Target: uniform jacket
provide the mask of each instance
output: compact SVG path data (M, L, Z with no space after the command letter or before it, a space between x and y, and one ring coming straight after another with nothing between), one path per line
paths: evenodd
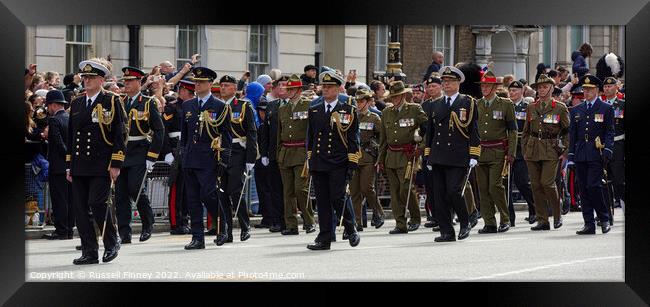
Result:
M460 167L468 167L470 158L478 160L481 153L480 141L477 122L478 112L475 101L471 97L460 93L452 103L451 107L447 107L444 96L434 101L427 127L427 149L424 154L428 156L427 161L428 165L433 165L437 164L442 165ZM460 124L467 127L458 127L452 117L458 118ZM450 121L452 121L452 127L450 127Z
M181 128L181 119L183 114L182 107L183 102L179 97L175 102L167 104L164 108L162 116L162 119L165 130L163 140L163 145L160 154L163 157L177 148L179 144L179 137L170 137L169 134L180 134Z
M225 166L228 166L230 157L232 138L230 124L230 116L227 104L211 95L201 108L199 104L199 98L194 98L183 103L183 114L181 124L181 129L182 167L185 169L207 169L216 171L219 162Z
M122 100L125 112L127 125L130 137L145 136L149 138L142 140L135 140L129 141L127 137L127 146L126 157L123 166L126 167L145 164L146 160L153 161L157 160L162 148L164 136L164 127L157 105L155 98L138 94L131 106L127 106L128 97L124 97Z
M289 144L297 144L302 142L306 142L308 123L308 116L310 101L302 96L294 107L292 103L288 102L278 108L277 115L278 123L276 139L277 159L280 167L291 167L304 165L307 156L306 152L307 150L305 145L296 146L289 147Z
M619 98L615 98L611 104L614 111L614 119L615 133L615 137L619 137L619 138L625 134L624 125L625 100ZM620 140L624 140L624 137L621 139ZM607 101L602 101L605 102Z
M569 121L568 110L565 104L554 100L549 100L544 108L543 102L539 101L527 106L527 116L522 135L522 148L524 159L528 161L537 161L556 160L567 151L569 143L568 135Z
M482 142L498 141L499 140L507 140L508 150L508 155L515 156L517 145L517 128L514 107L510 99L495 96L493 100L487 108L485 105L486 99L482 98L477 101L478 115L478 126L479 136ZM479 162L498 162L504 160L505 153L504 148L495 147L493 148L487 148L487 146L481 146L481 154Z
M257 139L257 130L253 108L251 102L247 99L241 99L234 98L229 105L231 125L231 131L233 140L239 140L239 142L233 142L232 148L234 152L239 152L244 153L246 157L245 160L246 163L255 163L258 154Z
M268 157L272 161L277 161L278 129L279 126L278 113L279 108L282 103L281 98L268 102L265 114L265 119L264 121L258 130L258 135L260 155L263 157ZM261 129L263 125L265 128Z
M52 174L64 174L66 169L66 155L68 148L66 143L68 140L68 130L69 114L65 110L61 109L55 115L48 118L48 124L49 128L48 137L48 150L49 172Z
M317 171L328 171L334 168L348 167L348 162L358 163L360 154L359 151L359 122L356 109L349 101L349 99L339 96L338 102L331 112L330 116L326 116L326 109L323 96L314 100L314 105L309 108L308 119L307 142L308 157L310 170ZM342 129L348 129L344 132L340 131L336 121L341 124Z
M516 160L523 160L522 147L522 142L521 138L523 134L523 130L526 120L528 103L522 100L514 105L515 117L516 119L518 132L517 133L518 136L516 156L515 155Z
M586 101L571 109L570 120L570 143L568 160L576 162L599 161L603 158L595 145L595 138L600 136L601 142L605 147L601 153L611 156L614 142L613 140L615 132L614 123L614 110L609 104L602 102L598 97L589 111L587 108L587 103Z
M375 113L368 110L365 114L358 113L360 135L361 157L359 160L359 165L374 164L378 156L381 128L382 124L381 117Z
M109 176L109 167L115 167L120 168L124 162L126 149L126 137L124 111L120 102L120 97L111 92L101 91L91 106L87 108L86 103L88 98L84 95L75 98L71 104L68 128L68 148L66 157L67 165L72 176Z
M412 144L417 145L414 139L414 134L417 129L420 129L419 135L423 137L427 119L427 115L423 110L421 105L414 103L406 103L401 105L401 109L392 106L386 107L382 113L382 120L380 145L379 162L385 165L386 168L404 168L410 160L404 152L390 150L388 146L398 146L406 144Z

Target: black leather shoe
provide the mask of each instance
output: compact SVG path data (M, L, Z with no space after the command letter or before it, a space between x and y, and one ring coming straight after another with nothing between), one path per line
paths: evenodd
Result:
M98 264L99 262L98 258L97 251L93 251L95 252L84 253L83 252L81 257L73 260L73 264L77 265L94 264Z
M148 241L146 240L150 239L151 235L150 231L144 231L146 232L142 232L140 236L139 241L141 242Z
M82 245L79 245L75 246L75 249L81 251L82 249Z
M63 240L72 239L72 237L67 235L68 234L62 234L64 235L54 232L50 234L44 234L42 237L42 239L53 240Z
M184 247L186 250L201 249L205 249L205 244L203 239L192 238L192 241Z
M356 230L360 232L363 231L363 226L361 225L357 225Z
M500 224L497 231L499 232L499 233L508 231L510 229L510 225L508 224Z
M416 231L418 228L419 230L420 224L409 224L408 227L408 231L411 232Z
M454 235L450 234L442 234L442 235L435 238L434 239L435 242L451 242L456 241L456 239Z
M529 224L534 224L536 221L536 215L530 215L524 219L527 221L528 221Z
M389 234L405 234L409 232L407 230L403 230L396 227L396 228L393 229L389 231Z
M538 222L535 226L531 227L532 232L533 231L550 230L550 225L547 223L540 223Z
M221 246L227 242L228 236L225 234L218 234L214 240L213 241L217 246Z
M587 226L585 225L582 229L577 231L576 234L579 235L593 235L596 233L595 228L592 224L592 226Z
M240 237L240 241L243 241L241 242L248 240L251 236L248 229L242 229L241 232Z
M384 218L383 216L379 216L375 222L374 227L377 229L383 226L384 224Z
M325 243L316 241L315 243L311 244L310 244L306 247L311 250L330 250L330 244L329 242Z
M121 239L121 244L128 244L132 243L131 237L129 236L127 237L120 237Z
M229 233L227 236L227 238L225 242L228 243L232 243L233 241L233 237L232 233Z
M497 226L485 225L483 228L478 230L479 235L480 234L493 233L497 233L498 231Z
M187 227L177 227L170 231L170 235L185 235L190 233L190 229Z
M562 218L561 218L557 220L554 220L554 226L553 224L554 229L558 229L558 228L562 227L563 223Z
M259 229L264 228L268 228L272 227L270 225L262 224L257 224L253 226L254 228Z
M349 242L350 246L354 247L358 245L360 241L360 236L357 232L353 232L355 233L350 234L349 238Z
M313 225L306 225L305 228L306 233L308 234L316 231L315 225L311 224Z
M425 223L424 226L426 228L431 228L437 225L437 223L433 221L429 221Z
M210 229L210 230L205 232L204 235L208 236L212 236L217 234L217 230L215 229Z
M611 229L610 223L606 221L607 222L603 222L601 227L602 231L603 234L608 233Z
M467 227L469 228L461 228L459 232L458 239L458 240L462 240L467 238L469 236L471 228Z
M269 232L275 233L276 232L280 232L281 230L281 226L279 225L271 225L273 226L269 227Z
M281 234L284 235L298 235L299 233L297 228L293 228L295 229L286 229L281 231Z
M103 263L107 263L111 261L117 257L118 255L119 246L113 247L115 248L105 250L104 255L103 253L102 261Z
M477 225L478 221L478 217L477 219L476 215L470 215L469 218L470 229L474 228Z

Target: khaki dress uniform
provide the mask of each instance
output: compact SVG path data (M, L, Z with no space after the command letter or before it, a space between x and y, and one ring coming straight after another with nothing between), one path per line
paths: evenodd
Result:
M418 227L421 218L415 190L407 173L407 167L418 145L414 139L414 135L417 129L426 124L427 116L419 104L403 102L399 107L391 106L385 108L382 114L381 139L379 162L384 165L386 174L389 180L391 196L391 208L396 220L396 228L403 232L407 232L407 226L405 214L406 202L409 197L408 209L410 216L410 223L412 229ZM389 97L408 92L411 89L404 89L402 81L397 81L391 86ZM407 193L411 193L410 198Z
M528 169L532 186L538 226L549 226L547 201L551 207L554 219L557 224L561 218L560 204L557 187L555 181L560 156L567 152L569 143L568 135L569 129L569 113L566 105L552 99L545 101L537 101L527 107L527 119L524 125L522 137L522 150ZM546 83L554 84L554 81L542 74L535 85Z
M277 158L283 184L284 206L284 217L287 230L293 230L297 231L297 220L296 216L298 208L302 213L304 221L305 228L311 227L315 224L314 217L314 213L308 198L308 178L303 170L305 166L307 155L305 142L308 125L308 110L311 102L305 97L301 97L296 101L287 103L280 107L278 111L278 118L279 122L278 133L278 153Z

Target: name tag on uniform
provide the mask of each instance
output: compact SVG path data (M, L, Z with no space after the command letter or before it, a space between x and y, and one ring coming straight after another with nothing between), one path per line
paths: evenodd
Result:
M546 114L543 119L543 123L554 124L558 124L559 122L559 115L553 114Z
M515 116L517 120L525 120L526 118L527 113L525 111L523 112L515 112Z
M492 115L493 119L498 120L502 120L503 118L503 112L501 111L494 110Z
M304 111L302 112L293 112L292 119L297 120L303 120L308 118L308 111Z
M415 125L414 119L412 118L406 118L404 119L400 119L399 122L399 127L410 127Z
M460 108L459 111L459 116L461 121L465 121L467 118L467 112L465 108Z
M374 128L374 123L370 122L363 122L359 123L359 129L362 130L373 130Z
M620 118L620 119L624 118L624 110L620 109L615 109L614 112L615 118Z
M604 114L594 114L594 121L597 122L603 122L604 120Z

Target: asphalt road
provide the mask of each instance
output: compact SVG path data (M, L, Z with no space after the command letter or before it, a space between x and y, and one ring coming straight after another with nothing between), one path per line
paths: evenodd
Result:
M394 220L389 220L381 229L367 228L362 232L360 245L353 248L338 235L338 242L333 242L331 251L313 251L305 249L318 233L306 234L302 230L299 236L282 236L278 233L271 233L266 229L252 229L252 238L245 242L239 242L239 231L235 228L235 242L219 247L212 243L213 237L206 237L206 250L185 251L182 247L190 241L191 236L172 236L166 233L154 234L150 240L143 243L137 242L138 235L134 235L134 243L122 246L118 257L110 263L81 266L72 265L72 260L81 254L73 248L79 243L79 239L59 241L26 240L26 281L202 281L293 280L304 281L333 280L389 281L624 281L624 220L622 209L616 209L616 223L611 232L603 235L598 226L596 236L579 236L574 233L582 226L581 212L571 212L564 216L564 226L557 230L533 232L520 214L516 227L503 234L477 234L478 229L484 225L481 219L467 240L447 243L434 243L433 238L439 234L423 227L412 233L401 235L389 235L388 231L394 227ZM100 256L104 249L100 245Z

